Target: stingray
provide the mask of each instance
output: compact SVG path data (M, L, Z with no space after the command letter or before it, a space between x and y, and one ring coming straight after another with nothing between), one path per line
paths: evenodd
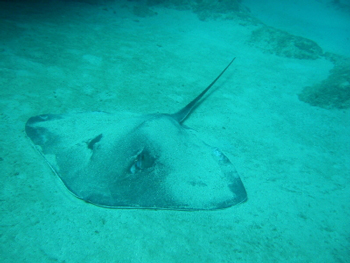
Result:
M233 165L220 149L206 144L197 132L183 125L184 121L198 104L203 96L232 64L234 58L214 81L193 100L183 108L174 114L152 114L142 115L124 111L116 113L97 112L77 113L59 115L55 114L45 114L29 118L25 126L25 130L33 145L45 159L54 172L69 190L76 197L94 205L111 208L133 208L183 210L212 210L226 208L244 202L247 198L246 191L238 174Z

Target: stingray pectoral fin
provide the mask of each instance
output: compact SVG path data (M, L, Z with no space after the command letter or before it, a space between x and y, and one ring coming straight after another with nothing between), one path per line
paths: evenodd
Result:
M234 166L226 156L217 148L213 147L213 158L219 163L222 174L223 174L227 181L228 186L232 193L232 197L227 204L228 206L232 206L246 201L247 199L247 193L239 175ZM223 206L225 205L224 203Z

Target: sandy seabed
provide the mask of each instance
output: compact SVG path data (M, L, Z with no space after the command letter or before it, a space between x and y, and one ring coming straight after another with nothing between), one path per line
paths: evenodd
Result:
M350 262L350 192L350 109L328 109L312 106L298 99L298 94L307 86L311 86L327 78L334 64L324 57L314 60L288 58L265 52L250 43L251 34L260 25L236 20L209 19L202 21L190 11L153 7L154 14L138 15L133 6L137 3L95 5L54 1L49 5L29 5L1 2L0 63L0 115L1 239L0 250L1 262L270 262ZM248 202L220 211L194 212L106 209L87 204L71 195L32 147L24 132L24 124L29 117L40 114L92 111L114 112L123 110L145 113L177 111L206 87L234 56L236 61L219 81L216 88L186 121L186 125L194 129L225 152L240 174L248 193Z

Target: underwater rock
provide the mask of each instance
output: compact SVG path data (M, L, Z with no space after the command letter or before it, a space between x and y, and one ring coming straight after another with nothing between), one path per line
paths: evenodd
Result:
M266 26L265 26L253 31L250 38L249 43L259 48L265 52L278 55L284 57L300 59L310 59L314 60L319 58L323 53L321 47L315 42L311 40L301 37L292 35L284 31Z
M229 16L241 10L241 4L242 0L147 0L147 4L152 6L153 5L162 5L166 7L171 7L186 10L190 9L197 14L200 20L205 20L209 18L229 18Z
M299 100L303 101L310 104L310 105L328 109L343 109L350 108L350 63L349 61L346 63L336 64L334 68L330 72L330 74L328 78L315 85L305 87L302 91L298 96Z

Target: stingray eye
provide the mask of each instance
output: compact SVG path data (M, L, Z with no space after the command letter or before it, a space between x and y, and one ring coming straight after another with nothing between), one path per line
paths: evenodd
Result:
M134 163L135 169L138 170L142 170L144 166L143 164L144 158L144 154L142 153L140 153L137 157Z
M135 174L137 171L135 163L134 162L130 168L130 172L131 174Z
M130 168L130 173L134 174L142 170L152 167L154 164L155 158L152 156L151 156L149 152L145 150L142 150L136 157L132 164Z
M139 153L136 157L136 158L133 162L130 168L130 172L133 174L134 174L138 172L143 169L143 165L144 155L142 151L141 153Z

